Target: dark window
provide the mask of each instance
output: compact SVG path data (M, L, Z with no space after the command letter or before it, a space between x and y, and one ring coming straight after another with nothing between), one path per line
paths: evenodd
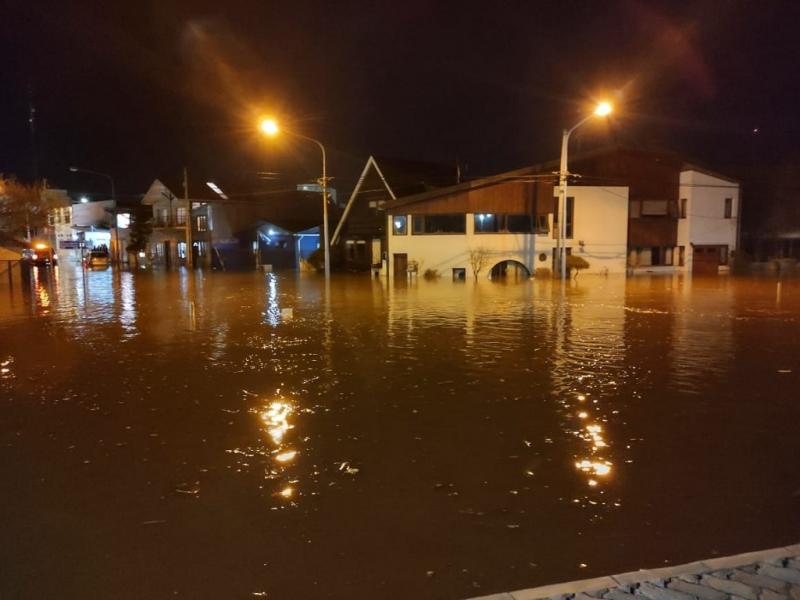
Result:
M464 234L466 231L466 216L463 214L444 214L440 215L412 215L412 234L434 234L453 233Z
M681 198L680 201L680 218L687 218L687 204L688 202L686 198Z
M465 280L466 276L466 269L464 268L453 268L452 270L453 276L453 280Z
M511 214L506 216L506 230L511 233L530 233L533 231L531 215L523 214Z
M724 218L728 219L732 218L732 203L733 199L731 198L725 198L724 213ZM723 263L721 264L725 264L727 263Z
M407 225L407 217L404 215L397 215L392 217L393 227L393 235L406 235L408 230Z
M685 266L685 246L679 246L679 266Z
M566 200L566 218L565 239L570 239L573 237L574 219L574 197L568 197Z
M476 233L495 233L503 230L502 223L504 215L499 215L483 213L474 214L474 229Z
M671 198L668 202L668 215L671 217L678 217L678 207L677 200Z

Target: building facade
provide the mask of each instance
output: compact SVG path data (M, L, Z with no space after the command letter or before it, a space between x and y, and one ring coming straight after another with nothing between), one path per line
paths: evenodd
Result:
M403 277L410 273L429 274L458 279L476 276L495 278L512 274L516 276L551 273L555 265L558 221L552 178L535 178L529 168L401 199L388 203L388 276ZM624 186L571 186L569 190L566 211L566 253L581 256L589 263L588 273L625 273L626 267L628 191Z

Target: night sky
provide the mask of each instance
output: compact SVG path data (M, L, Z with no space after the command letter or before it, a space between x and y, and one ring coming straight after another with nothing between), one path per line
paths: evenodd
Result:
M143 193L155 176L177 177L184 164L197 176L239 177L259 171L279 172L285 186L319 175L316 147L285 137L271 142L259 138L254 129L259 115L275 115L287 126L322 140L328 146L334 185L346 192L369 154L461 164L467 176L480 176L558 157L561 128L579 120L597 98L613 97L618 105L613 120L588 126L575 138L575 149L613 142L672 148L720 169L753 161L775 161L797 153L800 130L800 50L797 2L638 2L629 0L534 2L439 2L414 0L387 2L228 1L224 2L6 2L2 11L2 79L0 99L0 172L30 178L35 167L27 121L30 101L36 109L35 146L39 174L58 187L103 191L104 181L68 173L71 164L115 174L120 195Z

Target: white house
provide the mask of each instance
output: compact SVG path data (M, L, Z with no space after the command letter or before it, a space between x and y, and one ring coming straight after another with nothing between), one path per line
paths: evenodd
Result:
M404 276L409 272L435 271L439 275L458 279L473 275L473 264L479 256L482 266L478 276L496 278L512 273L525 276L532 275L539 269L553 269L556 243L555 230L558 216L553 213L555 207L552 177L533 177L528 168L495 176L400 198L387 203L388 276ZM566 211L566 252L584 257L589 263L588 273L624 273L626 269L628 190L625 186L570 186Z
M697 166L686 164L680 174L679 203L678 211L679 215L677 236L680 267L696 273L711 273L729 268L730 256L737 247L739 227L740 201L740 191L738 182L725 176L702 169Z

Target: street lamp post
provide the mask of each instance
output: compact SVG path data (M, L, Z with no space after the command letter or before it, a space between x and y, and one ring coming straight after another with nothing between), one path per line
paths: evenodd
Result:
M119 241L117 217L117 201L115 191L115 185L114 178L109 174L104 173L88 169L75 167L73 166L68 169L72 172L80 172L90 174L107 178L109 180L111 189L111 197L113 204L113 219L112 224L114 232L114 252L112 258L112 262L119 264ZM83 198L81 200L83 203Z
M559 219L557 241L557 253L561 279L565 280L567 275L565 242L566 234L566 216L568 168L568 145L571 134L594 116L604 117L612 113L612 105L607 102L602 102L597 105L593 113L585 117L571 128L563 130L559 175L559 192L558 213Z
M321 151L322 161L322 176L319 181L322 191L323 213L323 237L324 259L324 272L326 280L330 277L330 250L329 237L328 214L328 182L327 171L326 150L323 144L318 140L292 131L290 135L313 143L317 145ZM266 119L261 122L260 127L263 133L271 137L279 133L279 127L275 121L270 119Z

